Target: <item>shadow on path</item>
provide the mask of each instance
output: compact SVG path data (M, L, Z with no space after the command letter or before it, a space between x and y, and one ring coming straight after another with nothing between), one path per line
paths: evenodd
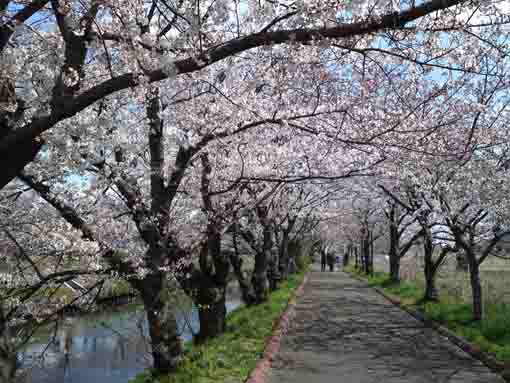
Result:
M341 271L336 273L312 271L304 293L298 300L296 307L296 315L292 326L282 342L280 353L273 362L270 383L416 383L504 383L503 379L472 358L440 335L386 300L365 284L354 279Z

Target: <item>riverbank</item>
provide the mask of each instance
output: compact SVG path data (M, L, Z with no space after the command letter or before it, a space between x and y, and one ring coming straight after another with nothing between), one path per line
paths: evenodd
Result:
M57 329L51 327L34 335L32 342L17 355L26 372L26 383L51 383L69 381L76 383L126 383L151 366L148 341L148 330L143 307L139 304L133 303L126 305L114 306L87 315L66 317ZM184 342L190 341L199 328L198 314L194 306L185 302L174 314L178 325L180 337ZM231 312L242 304L236 290L228 295L226 304L227 312Z
M246 380L263 354L267 340L272 334L275 323L285 310L294 292L304 279L306 271L292 276L286 281L282 283L280 289L270 294L268 302L260 305L248 307L242 306L230 313L227 318L227 329L225 334L202 345L198 346L187 343L185 355L176 372L168 376L157 376L148 370L131 381L131 383L214 383L218 382L227 383L241 382Z
M427 321L455 343L469 353L475 356L495 370L506 371L510 365L510 323L508 319L510 315L510 306L504 304L494 305L487 305L482 322L476 322L472 321L472 311L470 303L463 302L450 296L442 295L437 302L421 302L424 292L423 286L404 280L398 285L388 285L389 274L377 271L373 276L367 276L352 268L347 268L346 271L353 275L366 281L370 287L376 288L394 303L400 306L414 316L419 316L421 320Z

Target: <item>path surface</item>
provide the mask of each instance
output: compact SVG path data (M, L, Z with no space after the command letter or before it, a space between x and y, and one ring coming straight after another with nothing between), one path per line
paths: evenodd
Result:
M294 323L282 342L280 353L274 361L270 375L270 383L432 383L504 383L503 379L469 356L436 332L393 305L373 290L342 272L324 273L313 271L304 293L297 301Z

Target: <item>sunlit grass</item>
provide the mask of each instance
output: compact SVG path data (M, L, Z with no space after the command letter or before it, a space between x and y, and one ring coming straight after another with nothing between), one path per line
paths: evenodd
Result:
M187 344L185 355L175 374L167 376L156 376L149 370L130 382L132 383L214 383L243 382L247 377L263 354L266 339L271 335L275 320L282 314L293 292L298 287L304 276L304 272L290 277L287 281L283 282L279 290L271 294L267 303L250 307L241 306L229 314L227 320L227 330L225 334L202 345L198 346Z
M391 295L398 297L403 305L413 306L424 314L426 318L436 321L453 331L470 342L476 345L483 351L491 353L499 360L505 362L510 362L510 305L489 303L486 307L483 320L477 322L473 321L471 305L451 296L442 295L438 302L421 303L424 293L424 288L418 283L403 281L398 285L390 284L388 273L378 272L368 277L351 267L347 271L365 278L370 286L380 288Z

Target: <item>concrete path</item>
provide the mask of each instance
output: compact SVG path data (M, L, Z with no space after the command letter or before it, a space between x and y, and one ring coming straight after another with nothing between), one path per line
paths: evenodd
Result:
M503 379L492 372L434 331L393 305L373 290L342 272L324 273L313 271L304 293L298 300L294 322L289 332L284 338L279 355L274 361L270 375L270 383L470 383L504 383Z

